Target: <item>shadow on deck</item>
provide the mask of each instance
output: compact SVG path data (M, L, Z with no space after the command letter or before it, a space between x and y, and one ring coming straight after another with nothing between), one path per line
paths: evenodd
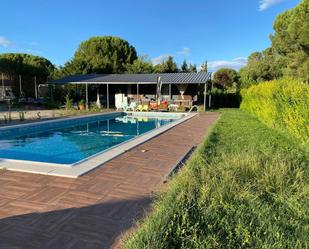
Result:
M84 207L76 208L71 208L41 213L32 213L0 219L0 248L11 249L23 248L40 249L56 248L69 249L84 249L109 248L118 242L120 235L129 229L134 225L134 221L142 216L146 207L150 205L151 199L148 197L132 200L112 201Z

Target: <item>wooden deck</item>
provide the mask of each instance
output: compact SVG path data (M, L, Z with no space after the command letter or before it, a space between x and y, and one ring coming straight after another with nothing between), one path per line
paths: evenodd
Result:
M85 175L76 179L5 171L0 171L0 249L16 249L20 248L43 249L53 248L58 249L90 249L118 247L119 239L123 233L134 225L134 221L142 215L150 203L153 191L162 184L163 178L187 151L201 142L208 129L218 117L217 112L199 115L177 126L141 145L127 152Z

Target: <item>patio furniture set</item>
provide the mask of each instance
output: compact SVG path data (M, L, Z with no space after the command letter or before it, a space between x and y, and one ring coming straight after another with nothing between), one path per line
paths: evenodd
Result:
M160 99L156 101L156 100L143 95L139 96L129 96L131 95L126 96L123 94L115 94L115 105L117 110L132 111L171 111L188 110L192 107L193 103L191 96L185 96L184 99L180 98L181 99L171 100L162 100Z

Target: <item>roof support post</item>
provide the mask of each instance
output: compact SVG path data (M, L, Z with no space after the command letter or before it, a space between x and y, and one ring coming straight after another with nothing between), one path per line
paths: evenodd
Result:
M213 88L213 80L211 83L211 87L209 97L209 108L211 108L211 104L212 106L211 101L212 97L211 92Z
M159 106L161 91L162 83L160 75L159 77L157 77L156 97L157 108L157 112L159 110Z
M19 88L20 92L20 98L25 97L23 95L22 86L22 82L21 75L19 75L19 86L20 90Z
M207 87L207 81L204 85L204 110L206 113L206 101Z
M172 99L171 88L171 84L169 84L169 99L170 103Z
M5 94L4 83L4 75L2 72L2 94L3 100L5 98Z
M50 88L50 96L53 101L54 99L55 85L56 84L52 84Z
M37 80L36 76L34 76L34 80L35 92L35 99L38 99L38 93L37 84Z
M137 102L139 102L139 84L137 82Z
M107 93L107 109L109 109L109 84L106 85L107 89L106 87Z
M86 83L86 110L90 109L89 108L89 104L88 93L88 83Z

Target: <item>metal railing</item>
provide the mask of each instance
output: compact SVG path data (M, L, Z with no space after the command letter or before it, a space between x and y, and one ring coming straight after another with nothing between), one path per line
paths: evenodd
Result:
M198 110L198 106L197 105L193 105L188 112L189 113L191 113L192 112L195 107L197 112Z

